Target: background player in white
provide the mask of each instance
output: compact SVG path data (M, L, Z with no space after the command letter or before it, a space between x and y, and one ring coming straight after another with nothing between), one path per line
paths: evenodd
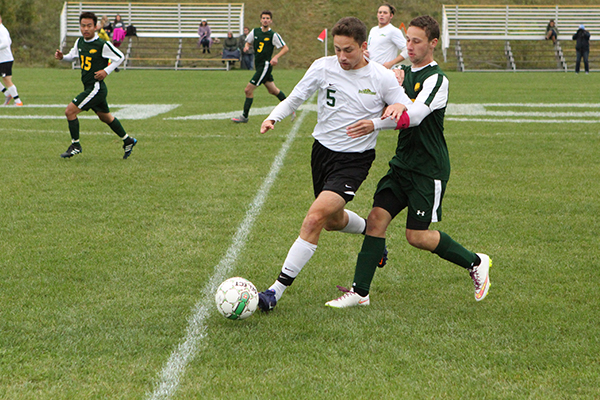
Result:
M0 90L4 93L5 97L4 105L8 105L13 98L15 106L22 106L23 102L19 97L16 86L12 83L12 68L14 60L11 50L11 43L12 43L9 32L3 24L1 14L0 17L0 76L2 79L3 84L0 84Z
M406 50L406 39L400 29L390 23L396 11L395 7L387 3L380 6L377 13L378 22L378 26L373 27L370 31L368 41L368 56L370 60L377 62L383 65L388 69L408 58Z
M264 312L272 309L314 253L322 230L360 234L366 231L366 221L355 213L345 209L346 204L353 199L356 191L367 176L375 155L377 132L357 138L349 137L346 127L362 119L379 118L386 104L402 103L407 104L412 103L397 82L394 74L377 63L370 62L363 56L367 46L365 24L357 18L346 17L337 22L332 31L336 56L320 58L314 62L287 99L281 102L261 125L261 134L274 128L274 124L289 116L306 100L318 90L318 121L313 133L314 140L311 161L315 199L304 220L298 237L290 249L277 279L269 289L259 294L259 306Z

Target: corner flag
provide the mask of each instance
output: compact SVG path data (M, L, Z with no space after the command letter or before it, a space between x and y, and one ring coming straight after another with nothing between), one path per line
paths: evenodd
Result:
M325 52L325 56L327 56L327 29L324 29L319 35L317 39L322 42L324 42Z

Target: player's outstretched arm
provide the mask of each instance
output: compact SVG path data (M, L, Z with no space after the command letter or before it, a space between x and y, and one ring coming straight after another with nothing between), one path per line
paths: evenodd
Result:
M358 138L362 136L368 135L374 131L374 123L370 120L361 120L349 126L348 126L346 130L348 135L352 138Z
M399 121L400 117L402 114L407 108L405 105L398 103L387 106L381 118L382 119L390 118L396 121Z
M260 133L263 134L269 131L270 130L274 129L274 124L275 122L276 121L267 119L262 122Z

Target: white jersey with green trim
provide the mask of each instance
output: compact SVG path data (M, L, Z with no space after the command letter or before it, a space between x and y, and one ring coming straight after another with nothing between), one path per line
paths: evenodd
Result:
M0 63L15 61L11 51L11 45L12 41L8 30L4 25L0 23Z
M321 58L315 61L289 96L276 107L267 118L276 122L280 121L289 115L318 90L318 120L313 132L313 137L330 150L338 152L362 152L375 148L378 131L358 138L352 138L347 135L346 128L360 120L380 117L386 104L401 103L407 105L412 102L398 83L393 72L377 63L370 62L364 67L354 70L343 70L335 56Z
M383 64L386 62L394 60L400 53L406 49L406 40L401 30L391 24L389 24L383 27L375 26L370 31L368 39L368 47L370 60Z

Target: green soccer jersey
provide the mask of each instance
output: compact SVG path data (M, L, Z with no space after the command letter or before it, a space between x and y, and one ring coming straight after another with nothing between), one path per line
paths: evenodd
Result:
M123 60L124 56L112 43L105 41L96 36L93 40L87 41L82 38L77 40L73 48L69 54L70 58L78 57L81 64L81 80L85 87L92 85L97 81L93 75L98 71L107 68L111 59L117 66Z
M450 165L448 151L444 136L444 118L447 102L447 78L437 64L431 64L413 73L410 66L403 66L405 77L402 85L408 96L413 102L419 97L419 101L423 101L426 106L436 105L436 109L430 114L417 126L400 130L398 137L396 153L390 163L396 167L423 175L434 179L448 181L450 174ZM427 79L432 79L427 87L426 92L423 92L424 84Z
M277 48L285 47L285 43L279 34L270 29L266 32L263 32L261 28L255 28L246 40L250 43L253 44L255 52L255 64L257 68L263 66L267 62L271 60L275 46Z

